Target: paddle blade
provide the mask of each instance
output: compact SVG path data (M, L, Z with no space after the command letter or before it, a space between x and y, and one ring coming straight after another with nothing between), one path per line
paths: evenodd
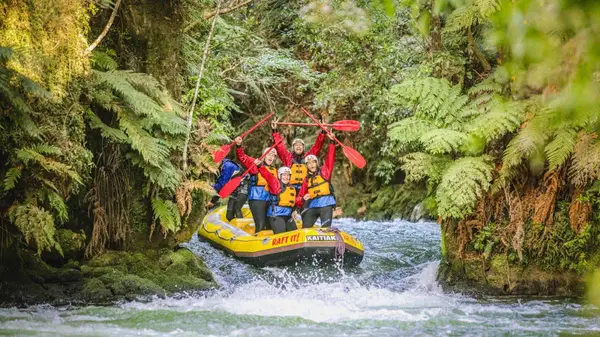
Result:
M224 185L219 192L219 196L223 199L227 197L240 185L242 179L241 175L236 177L232 178L229 182Z
M338 121L332 124L332 126L335 130L342 131L356 131L360 130L360 122L359 122L355 120L341 120L343 121Z
M230 150L231 146L231 144L227 144L225 145L224 145L213 153L213 159L215 163L217 163L223 160L228 154Z
M363 157L359 152L352 148L344 145L342 148L344 155L356 166L361 169L365 167L366 163L365 159Z

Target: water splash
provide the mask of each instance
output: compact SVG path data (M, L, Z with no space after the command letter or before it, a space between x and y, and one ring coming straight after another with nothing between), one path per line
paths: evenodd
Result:
M122 336L334 336L389 336L408 335L431 336L555 336L561 334L600 334L600 310L567 300L541 300L491 299L479 300L459 295L443 293L435 280L440 255L439 226L431 223L414 224L399 220L388 222L344 220L338 221L341 228L359 238L366 248L366 255L359 268L344 271L336 268L323 269L307 267L283 268L254 268L229 257L196 238L186 245L202 256L213 271L221 288L204 293L184 294L167 298L156 298L148 302L130 302L110 307L66 307L36 306L25 309L0 309L0 335L95 336L117 335Z

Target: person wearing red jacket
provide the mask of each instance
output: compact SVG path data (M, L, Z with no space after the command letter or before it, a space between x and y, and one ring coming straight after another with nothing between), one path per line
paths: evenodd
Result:
M254 164L256 159L245 154L242 144L242 138L238 136L235 140L237 157L239 161L246 169L250 169L250 184L248 196L248 204L252 214L255 224L255 235L262 230L266 229L267 223L267 213L270 197L267 181ZM276 151L272 149L263 159L264 167L274 175L278 174L274 164L277 156ZM263 153L269 149L268 148L263 151Z
M336 206L336 202L333 187L331 183L331 177L334 165L335 157L336 145L333 141L333 135L328 136L331 142L328 146L328 151L323 165L319 167L318 158L313 155L308 155L305 160L308 171L307 175L299 191L296 201L296 205L300 207L304 206L305 208L302 213L303 228L312 227L318 218L320 218L322 227L330 227L332 222L333 215L333 211Z
M285 146L282 137L279 132L276 131L277 125L277 119L271 122L273 142L278 143L275 148L275 149L284 166L290 167L291 173L291 182L298 190L307 174L307 170L305 160L305 156L312 155L319 156L322 147L325 141L325 131L319 133L313 145L309 150L305 152L305 144L303 140L299 138L294 139L292 142L292 151L289 151Z
M278 234L288 231L292 231L297 229L296 223L292 217L293 210L296 200L296 189L290 182L291 172L288 167L283 166L278 169L278 179L256 159L255 163L259 169L260 174L267 180L271 201L268 209L267 216L274 234Z

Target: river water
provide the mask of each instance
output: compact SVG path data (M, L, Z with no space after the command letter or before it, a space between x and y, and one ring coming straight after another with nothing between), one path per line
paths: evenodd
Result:
M435 223L416 224L398 220L391 222L365 222L343 219L336 223L342 229L358 237L364 243L366 255L359 268L352 270L318 270L308 267L283 269L277 268L252 268L232 259L195 238L187 246L206 259L222 288L210 292L186 294L143 302L129 302L107 307L55 307L44 305L21 309L0 309L0 335L39 336L325 336L580 336L600 336L600 309L571 300L516 299L476 299L457 294L443 293L434 280L440 254L440 229Z

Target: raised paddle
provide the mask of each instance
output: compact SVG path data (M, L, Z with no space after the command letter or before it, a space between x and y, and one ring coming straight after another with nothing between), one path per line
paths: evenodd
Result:
M328 135L332 135L334 140L341 146L344 154L355 166L362 169L366 164L366 162L362 155L354 149L345 145L341 142L324 126L303 107L301 107L301 110L315 123L325 131L326 131Z
M244 176L248 174L248 172L256 165L252 164L247 170L240 175L233 178L222 187L218 194L223 199L230 195L240 184ZM257 159L262 160L268 153L278 145L282 141L279 141L274 144Z
M355 120L342 120L332 123L334 124L323 124L324 126L333 128L336 130L349 132L356 131L360 130L360 122ZM297 126L319 126L314 123L307 123L285 122L277 122L276 125Z
M228 154L230 150L230 149L235 143L236 142L232 142L232 143L221 146L220 148L213 153L213 159L215 163L217 163L224 159ZM263 124L274 115L274 112L272 112L248 130L240 135L241 138L243 138L253 131L258 127Z

